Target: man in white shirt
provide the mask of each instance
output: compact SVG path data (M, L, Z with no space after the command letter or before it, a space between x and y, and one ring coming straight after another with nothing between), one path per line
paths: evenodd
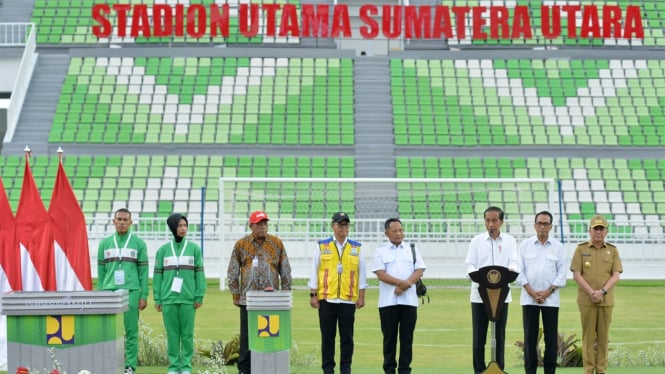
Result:
M313 256L309 282L310 294L310 305L318 310L321 339L322 368L324 374L333 374L335 369L335 342L337 329L339 326L340 342L340 373L345 374L350 374L354 347L353 334L356 309L362 308L365 304L365 290L367 286L365 262L361 244L348 238L350 223L350 217L345 212L337 212L332 217L333 236L319 241L317 248Z
M545 374L554 374L557 366L558 334L558 315L560 303L560 293L556 290L566 286L566 255L562 243L556 239L548 237L552 229L553 217L549 211L543 211L536 214L534 227L537 235L531 237L523 241L519 247L521 271L516 281L522 288L520 302L522 306L524 337L524 365L526 374L536 374L538 363L537 344L539 332L539 315L542 314L545 349L543 360Z
M511 235L500 231L504 221L504 213L499 207L491 206L485 210L484 215L485 226L487 231L476 236L471 240L465 262L466 269L468 274L487 266L497 265L505 267L512 271L519 272L520 267L516 241ZM472 313L473 355L473 364L475 374L482 373L487 367L485 360L485 347L489 322L489 318L478 290L478 283L472 282L470 298ZM503 371L505 364L504 356L505 350L505 333L508 311L508 304L512 299L509 291L502 310L495 323L496 355L496 362Z
M389 241L383 245L377 248L371 270L376 274L380 282L379 295L379 309L381 328L383 335L383 369L385 374L393 374L397 372L401 374L410 373L411 369L413 336L417 319L418 298L416 293L415 284L422 276L426 267L424 262L416 247L415 252L415 261L409 244L403 241L404 234L401 221L396 218L390 218L384 224L385 234ZM400 343L399 365L396 359L396 351L398 335Z

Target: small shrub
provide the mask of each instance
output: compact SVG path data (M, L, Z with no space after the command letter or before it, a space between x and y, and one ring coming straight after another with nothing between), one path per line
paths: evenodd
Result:
M234 365L237 361L239 357L240 343L240 337L237 333L230 341L225 344L221 341L210 343L210 349L199 349L197 353L200 360L200 364L206 367L206 370L200 374L211 374L226 373L226 366ZM290 365L295 366L316 367L321 365L317 355L313 354L302 353L299 349L295 341L292 341L292 346L290 350Z
M138 364L140 366L168 366L167 344L165 336L165 332L157 336L154 335L152 329L145 323L139 322L139 341Z
M292 341L292 345L290 353L290 362L291 366L295 366L316 367L320 366L320 362L317 355L311 354L302 353L299 349L295 341Z
M209 350L201 349L198 350L198 355L204 358L204 364L207 362L219 362L223 365L232 365L236 363L239 357L240 345L240 334L235 334L230 341L225 344L220 340L211 344L211 348Z
M557 340L557 367L583 367L582 354L582 349L580 345L578 348L579 339L576 338L576 334L572 334L567 337L562 333L558 333ZM542 368L543 364L544 344L541 347L541 342L543 335L542 328L539 331L537 342L537 352L538 366ZM524 341L516 341L515 345L520 349L522 361L524 358Z
M559 333L557 339L558 351L557 364L560 367L582 367L583 365L582 347L578 345L579 341L576 337L576 334L569 335L567 339L563 333Z
M226 363L223 356L224 352L224 344L220 341L211 344L211 349L207 350L199 349L195 356L195 360L199 366L205 366L205 371L199 371L200 374L228 374L228 371L226 367ZM205 346L205 343L200 344Z
M640 350L636 353L624 346L620 346L614 347L609 353L609 365L615 367L661 367L665 366L665 351L659 342L644 350Z

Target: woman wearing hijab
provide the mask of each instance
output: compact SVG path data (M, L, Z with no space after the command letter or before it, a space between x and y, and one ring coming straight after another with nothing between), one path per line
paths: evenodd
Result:
M153 281L153 290L155 306L158 312L162 312L167 338L167 347L169 363L168 374L191 374L192 367L191 362L194 351L193 342L193 336L196 311L202 304L206 289L206 281L201 248L196 244L187 240L188 220L184 215L175 213L167 218L167 224L174 236L173 240L160 247L156 254Z

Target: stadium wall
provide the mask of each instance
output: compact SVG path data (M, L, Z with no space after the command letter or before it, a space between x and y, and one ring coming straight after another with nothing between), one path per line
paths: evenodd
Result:
M426 242L422 241L418 242L419 248L427 265L425 278L434 280L457 279L462 279L466 278L464 263L469 241L465 239L443 243L439 241ZM643 243L617 244L619 249L624 268L622 279L664 279L662 270L665 266L665 254L662 250L662 245ZM229 256L233 247L235 240L210 240L204 242L204 260L206 277L210 279L225 279ZM293 278L304 279L309 277L309 268L311 261L312 251L316 248L315 244L318 239L324 238L327 234L323 234L319 237L306 241L284 240L292 269ZM155 255L158 248L165 243L167 239L161 240L145 240L148 248L151 278L153 273ZM375 240L363 241L365 249L366 261L372 261L375 248L383 243L382 232ZM97 248L100 240L90 240L90 248L91 266L93 277L97 276ZM571 258L577 242L565 244L569 260ZM220 282L220 287L225 290L225 282ZM358 235L351 235L354 239ZM572 279L571 272L568 277Z

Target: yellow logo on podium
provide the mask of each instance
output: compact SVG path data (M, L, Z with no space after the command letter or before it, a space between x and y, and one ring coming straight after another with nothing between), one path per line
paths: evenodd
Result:
M258 315L258 337L278 337L280 332L280 322L279 315Z
M75 327L74 316L46 316L46 332L47 344L54 345L71 344L75 344Z

